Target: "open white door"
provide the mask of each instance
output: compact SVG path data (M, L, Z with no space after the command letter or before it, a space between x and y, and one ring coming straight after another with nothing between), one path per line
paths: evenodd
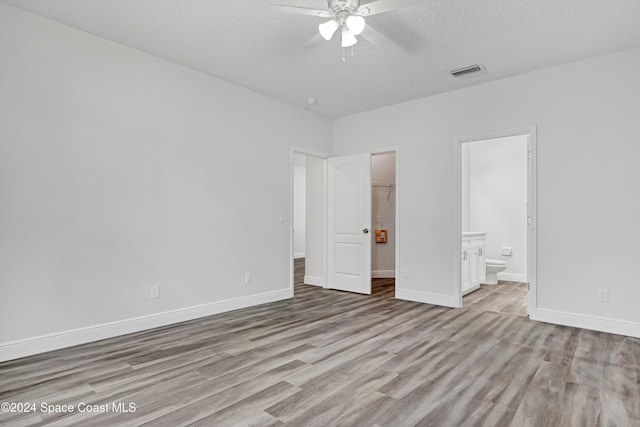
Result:
M371 157L369 153L349 156L328 158L328 241L327 288L367 294L371 292Z

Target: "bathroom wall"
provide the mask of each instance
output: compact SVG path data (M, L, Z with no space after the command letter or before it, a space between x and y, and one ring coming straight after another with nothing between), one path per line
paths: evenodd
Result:
M293 214L293 223L294 235L293 248L294 258L305 258L305 242L306 220L305 210L306 200L305 196L306 190L306 156L295 152L294 157L294 190L293 201L294 205Z
M396 200L395 181L395 152L372 155L372 221L373 229L387 229L387 243L375 243L375 232L372 233L372 277L395 277L395 222Z
M497 277L501 280L526 281L527 277L527 227L526 223L527 211L527 136L513 136L513 137L493 139L462 144L468 148L468 165L469 229L464 231L487 231L486 258L508 261L508 268ZM512 247L512 256L503 256L500 250L504 247Z

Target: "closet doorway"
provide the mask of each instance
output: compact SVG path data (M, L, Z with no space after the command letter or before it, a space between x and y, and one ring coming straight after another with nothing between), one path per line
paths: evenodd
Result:
M292 148L291 269L291 283L292 295L308 289L303 285L308 285L351 292L395 297L395 283L397 256L397 150L388 150L367 154L328 158Z
M373 227L371 258L372 295L395 295L396 251L396 239L397 235L396 224L396 153L393 151L384 153L376 153L372 155L371 160L372 223Z

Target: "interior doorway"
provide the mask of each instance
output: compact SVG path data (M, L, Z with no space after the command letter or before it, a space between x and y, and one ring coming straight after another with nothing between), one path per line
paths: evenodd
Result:
M306 285L326 288L326 169L327 159L322 154L302 150L292 149L291 157L292 171L292 184L291 231L291 291L294 296L296 286Z
M371 258L372 280L372 294L381 296L388 295L395 295L396 249L396 157L395 150L390 152L374 153L371 157L371 164L372 220L373 228Z
M534 184L531 164L533 147L531 132L517 133L460 141L460 293L462 306L491 311L526 316L529 312L530 300L535 297L530 291L535 269L534 262L535 233L532 227L535 199Z
M291 266L291 283L292 295L308 291L307 285L331 289L382 296L395 297L395 284L397 253L397 150L388 150L367 154L329 158L325 158L313 153L292 149Z

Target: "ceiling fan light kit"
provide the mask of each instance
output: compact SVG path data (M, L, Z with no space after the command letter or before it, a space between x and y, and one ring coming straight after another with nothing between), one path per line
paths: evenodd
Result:
M339 23L334 19L326 22L318 26L320 35L326 40L329 41L333 36L339 27Z
M365 20L362 16L354 15L349 15L346 20L345 23L349 30L353 35L360 35L364 30L366 24Z
M357 40L355 36L347 27L343 27L342 32L342 39L341 46L344 48L354 46L357 42Z
M358 41L357 37L363 33L366 27L365 16L371 16L384 13L407 6L413 3L418 3L423 0L377 0L369 1L361 5L361 0L327 0L327 10L313 9L303 7L282 5L271 5L275 8L284 13L290 13L332 19L318 25L318 30L322 38L328 41L332 39L333 35L340 29L342 38L341 42L341 46L345 48L354 46ZM375 45L375 44L364 35L361 36L367 39ZM378 32L374 31L374 35Z

